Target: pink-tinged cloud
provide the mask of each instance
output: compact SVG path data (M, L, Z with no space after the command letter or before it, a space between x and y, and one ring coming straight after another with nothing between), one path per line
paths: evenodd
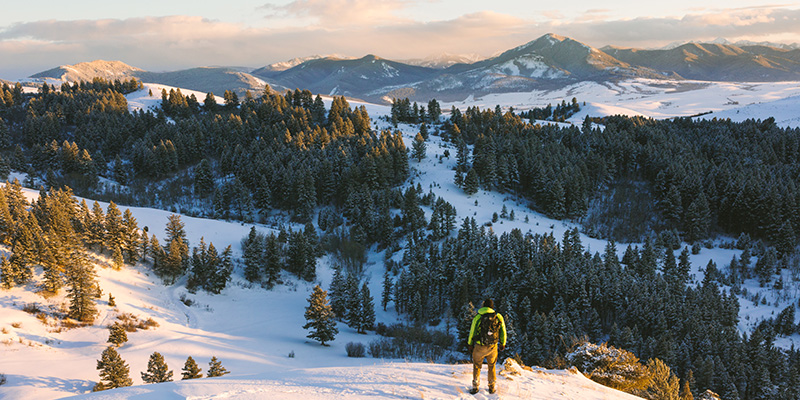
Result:
M281 6L266 5L262 8L270 12L269 16L274 17L288 16L293 17L310 17L315 19L318 26L331 27L340 27L390 25L399 23L403 21L396 13L411 6L410 1L402 0L295 0L285 5Z

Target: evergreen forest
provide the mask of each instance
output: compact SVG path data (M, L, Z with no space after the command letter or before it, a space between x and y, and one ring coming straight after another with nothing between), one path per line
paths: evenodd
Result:
M161 110L129 112L124 95L141 88L142 83L96 80L53 87L45 83L37 94L24 94L19 85L0 87L0 173L27 172L26 186L41 190L39 201L28 204L17 181L0 190L0 239L12 252L2 260L2 284L7 287L28 283L34 268L42 268L45 290L55 292L66 287L70 294L70 317L91 322L92 300L97 294L90 259L97 253L109 255L117 268L144 259L168 285L185 276L190 289L219 293L229 280L235 264L229 247L221 252L201 240L191 251L178 215L167 220L165 244L139 229L133 216L121 215L115 204L162 208L189 215L271 224L280 234L264 235L254 231L242 240L243 274L248 281L268 288L280 283L280 270L310 282L316 280L316 259L331 253L338 276L330 290L332 312L361 332L380 328L352 311L374 308L370 293L359 280L368 250L386 251L383 309L390 302L415 326L455 323L459 336L449 344L450 350L463 351L474 305L491 296L508 324L509 340L505 353L530 365L559 366L574 339L602 342L633 352L639 359L659 359L698 393L710 388L726 399L800 399L800 352L776 348L775 337L796 333L793 303L779 316L742 335L737 329L741 280L758 277L762 285L785 285L776 275L781 269L800 270L795 252L800 221L800 204L796 184L800 170L800 130L776 127L773 120L743 122L645 119L618 116L585 120L581 128L530 124L538 115L470 108L462 112L454 107L444 120L435 99L423 107L396 99L391 122L419 124L420 140L439 134L456 150L454 180L467 196L482 189L509 193L550 217L578 222L586 234L610 240L602 254L587 251L576 228L562 237L516 230L498 235L488 225L468 217L458 219L454 205L412 181L409 154L399 131L374 129L365 107L352 108L344 97L335 97L329 107L309 91L247 93L241 98L227 91L221 105L210 92L202 102L177 90L161 93ZM691 279L689 257L720 234L739 238L734 245L744 252L727 265L707 264L700 283ZM75 201L73 194L114 202L105 210ZM555 120L575 111L575 101L549 113ZM635 241L643 245L628 247L619 258L615 241ZM301 232L279 228L288 221L305 225Z

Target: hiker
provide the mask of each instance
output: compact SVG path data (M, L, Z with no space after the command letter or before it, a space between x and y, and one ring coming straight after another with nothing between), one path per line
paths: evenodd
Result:
M498 356L498 351L504 350L506 342L506 329L503 317L494 311L494 304L492 299L486 299L476 315L473 319L468 340L468 346L473 362L473 387L470 391L471 394L475 394L479 391L480 373L484 357L487 361L488 367L488 381L489 393L496 393L496 377L495 366Z

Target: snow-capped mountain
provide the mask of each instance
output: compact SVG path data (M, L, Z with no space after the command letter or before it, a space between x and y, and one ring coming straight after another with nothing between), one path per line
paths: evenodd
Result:
M266 83L278 90L299 88L330 95L344 95L371 101L385 101L394 97L405 97L425 101L433 97L448 101L462 100L470 96L482 96L487 94L557 89L582 81L615 83L623 79L638 78L681 80L773 82L800 80L800 50L791 46L774 47L758 43L687 43L669 49L649 50L608 46L598 49L573 39L553 34L548 34L490 58L479 60L479 56L444 54L440 56L401 62L370 55L357 59L340 56L310 56L267 65L247 73L226 67L192 69L159 73L143 71L120 62L97 61L61 67L33 75L36 79L89 80L95 76L113 79L135 76L146 81L219 94L227 89L260 91Z
M244 94L244 90L263 91L266 83L265 81L237 68L223 67L200 67L168 72L152 72L131 66L120 61L112 61L97 60L89 62L84 62L73 65L65 65L35 74L30 78L46 81L50 83L54 81L73 82L78 81L90 81L97 76L107 80L138 78L142 81L190 89L205 93L212 92L219 96L223 94L225 90L234 90Z
M399 60L402 62L407 64L421 66L431 68L444 69L457 64L471 64L485 59L486 57L476 54L457 54L444 53L420 59L415 59Z
M334 95L344 95L354 97L363 97L376 89L394 85L403 85L427 80L438 74L437 70L402 63L381 58L374 55L368 55L358 59L346 59L330 57L306 61L292 68L270 76L275 81L288 88L297 88L308 89L313 92ZM253 73L259 73L258 69Z

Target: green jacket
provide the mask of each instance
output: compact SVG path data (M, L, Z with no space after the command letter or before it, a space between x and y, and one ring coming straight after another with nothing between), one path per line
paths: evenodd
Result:
M476 333L479 328L480 320L482 315L487 313L491 313L495 312L492 308L486 307L482 307L477 311L478 313L473 319L471 326L468 340L468 344L471 345L473 344L473 337ZM501 329L499 337L499 343L505 346L506 342L506 328L503 317L498 312L497 317L501 324ZM476 340L477 345L482 343Z

